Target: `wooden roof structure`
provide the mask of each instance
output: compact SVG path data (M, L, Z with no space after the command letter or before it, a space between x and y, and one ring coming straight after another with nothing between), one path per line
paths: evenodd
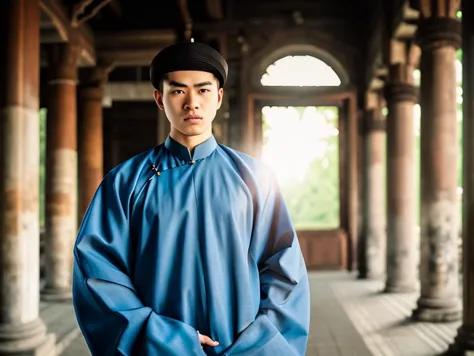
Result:
M389 48L390 38L394 37L409 41L413 38L418 12L411 7L416 7L417 3L398 0L277 0L170 0L166 1L122 0L41 0L42 15L41 20L41 44L77 40L82 46L81 66L91 66L100 62L113 63L121 80L128 72L136 75L138 67L145 71L152 57L160 48L180 40L192 38L212 44L222 51L231 65L243 52L254 53L271 43L290 45L308 41L337 59L348 72L351 85L362 91L377 85L377 81L384 78L387 72L384 66Z

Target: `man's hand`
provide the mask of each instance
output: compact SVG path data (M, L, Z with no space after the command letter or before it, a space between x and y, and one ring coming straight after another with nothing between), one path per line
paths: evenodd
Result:
M198 330L199 341L201 345L202 346L206 345L214 347L219 345L219 342L215 341L212 340L212 339L205 335L200 334Z

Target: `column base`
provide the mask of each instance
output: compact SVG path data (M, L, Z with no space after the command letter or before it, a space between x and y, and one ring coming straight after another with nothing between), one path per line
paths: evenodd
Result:
M72 299L72 289L70 288L54 288L46 286L45 286L41 292L41 300L51 302L58 302L71 301Z
M465 356L474 354L474 332L473 328L469 329L463 325L458 329L458 333L455 339L453 344L450 345L448 349L443 354L443 356Z
M376 281L378 280L382 280L386 277L385 276L384 274L379 274L364 272L359 272L357 279L364 280L372 280Z
M403 284L397 285L387 284L385 287L384 292L386 293L403 294L407 294L414 293L418 292L418 288L416 286L412 285L401 285Z
M41 319L36 320L27 324L13 325L0 325L0 355L17 356L51 356L56 354L56 338L54 334L47 334L47 328Z
M441 300L425 298L420 298L417 304L418 304L417 308L413 311L412 318L417 321L428 322L437 322L444 323L457 321L461 320L462 316L462 310L459 301L455 300Z

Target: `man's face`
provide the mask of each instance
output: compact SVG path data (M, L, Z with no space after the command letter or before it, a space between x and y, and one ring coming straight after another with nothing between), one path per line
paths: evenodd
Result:
M163 92L157 91L154 92L155 99L160 109L164 111L171 124L172 133L182 136L210 136L212 133L212 123L222 102L223 92L222 88L219 89L218 81L213 74L207 72L197 71L178 71L169 73L163 83Z

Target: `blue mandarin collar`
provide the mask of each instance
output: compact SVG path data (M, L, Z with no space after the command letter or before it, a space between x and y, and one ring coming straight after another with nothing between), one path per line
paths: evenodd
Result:
M190 153L189 149L169 136L168 136L165 142L165 147L172 155L181 160L189 162L190 161L203 159L209 156L216 148L218 144L214 136L212 136L208 139L202 143L195 147L193 155Z

